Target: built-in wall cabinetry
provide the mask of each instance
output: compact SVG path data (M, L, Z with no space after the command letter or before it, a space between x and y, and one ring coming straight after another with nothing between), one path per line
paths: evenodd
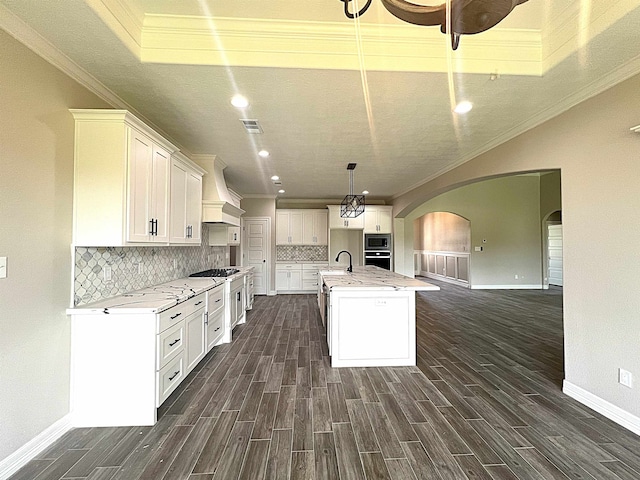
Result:
M367 205L363 214L364 220L364 233L376 233L391 234L393 226L392 223L392 206L374 205Z
M199 243L202 195L202 176L205 172L177 151L177 147L125 110L98 109L94 110L73 110L75 125L73 231L73 244L79 246L129 246L177 243Z
M241 231L240 227L211 224L209 226L209 246L215 246L240 245L241 236L240 231Z
M171 185L170 234L170 243L197 244L201 243L202 190L202 177L205 172L182 154L178 153L172 156L171 165Z
M328 237L328 217L326 209L316 210L308 209L303 211L303 238L302 243L305 245L327 245Z
M302 210L276 210L276 245L299 245L303 244L303 214Z
M344 218L340 216L340 205L330 205L327 206L329 213L329 229L347 229L360 230L364 229L364 214L354 218Z

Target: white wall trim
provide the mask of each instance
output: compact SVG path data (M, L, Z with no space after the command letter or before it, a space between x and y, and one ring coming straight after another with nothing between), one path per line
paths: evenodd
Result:
M563 393L601 414L616 423L636 434L640 436L640 418L601 398L565 380L563 382Z
M57 421L31 440L0 462L0 480L5 480L7 479L25 465L37 455L43 451L67 432L73 428L71 413Z
M512 285L474 285L470 287L473 289L543 289L542 284L516 284Z

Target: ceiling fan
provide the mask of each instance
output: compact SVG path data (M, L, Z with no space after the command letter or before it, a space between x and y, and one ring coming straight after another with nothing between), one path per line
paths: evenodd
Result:
M518 5L526 2L528 0L450 0L451 22L450 31L453 51L458 48L461 34L476 34L490 29L503 19ZM436 6L417 5L405 0L380 0L385 8L396 17L408 23L426 26L433 26L440 25L441 33L447 33L447 3ZM353 0L341 0L344 4L345 15L349 18L356 18L366 12L373 0L368 0L362 9L357 12L349 12L348 4Z

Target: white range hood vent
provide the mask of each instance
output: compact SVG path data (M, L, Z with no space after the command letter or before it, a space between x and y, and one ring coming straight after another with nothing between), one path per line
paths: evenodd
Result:
M202 221L205 223L214 223L225 224L235 226L240 226L240 216L246 212L240 208L240 201L241 197L227 188L223 171L226 165L222 160L213 155L192 155L192 160L206 170L209 173L203 177L203 198Z

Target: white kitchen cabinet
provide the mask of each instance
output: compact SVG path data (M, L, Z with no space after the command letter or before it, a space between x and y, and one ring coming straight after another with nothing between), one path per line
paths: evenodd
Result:
M73 244L79 246L119 246L162 243L169 243L171 155L178 149L126 110L71 110L75 120L74 191L73 220Z
M276 289L279 293L294 292L298 292L302 290L302 264L290 263L276 264Z
M72 313L71 326L71 344L72 354L71 377L71 401L75 425L96 427L111 426L154 425L157 419L157 409L202 358L204 335L203 317L206 301L205 292L160 313L120 313L116 310L107 313Z
M225 315L225 289L224 285L220 285L207 292L207 313L205 322L206 326L206 351L209 352L213 347L222 343L225 330L224 313Z
M301 245L303 242L303 215L302 210L277 210L276 215L276 245Z
M201 241L202 184L203 170L181 154L172 156L171 165L171 199L170 244L195 244L200 245Z
M227 231L228 239L228 245L240 245L240 227L228 227Z
M352 218L344 218L340 216L340 205L328 205L327 207L329 211L329 229L347 229L362 230L364 227L364 214L359 215L358 217Z
M197 310L184 319L186 334L185 360L186 364L186 374L188 374L200 361L206 355L206 318L205 314L206 310L206 294L202 294L197 297L201 297L196 304Z
M308 209L303 211L303 236L302 243L305 245L327 245L328 235L328 217L327 210L316 210Z
M377 233L392 234L392 206L370 205L366 205L364 213L364 233Z
M329 264L322 264L306 263L302 265L302 290L305 291L316 292L318 289L318 282L319 278L318 274L319 270L327 269Z

